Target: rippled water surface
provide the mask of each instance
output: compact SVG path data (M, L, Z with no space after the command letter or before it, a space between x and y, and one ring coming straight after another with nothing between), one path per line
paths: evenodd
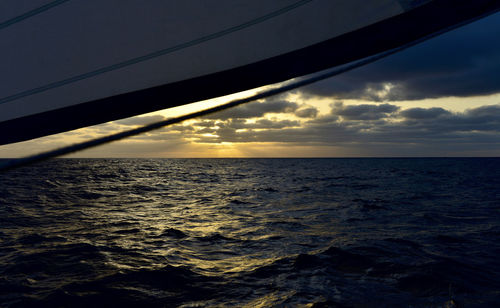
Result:
M500 307L500 159L120 159L58 159L38 165L0 174L0 307L85 307L89 306L180 307L290 307Z

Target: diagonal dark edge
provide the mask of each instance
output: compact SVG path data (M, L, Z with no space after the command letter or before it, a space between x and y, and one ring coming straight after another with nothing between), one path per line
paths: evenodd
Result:
M27 12L15 17L0 23L0 30L8 27L12 25L20 22L34 16L67 2L71 0L56 0Z
M205 76L88 102L60 109L6 121L0 123L0 145L22 141L110 121L216 97L278 82L357 60L403 45L444 29L480 18L500 10L500 0L436 0L418 8L375 24L306 48L245 66Z

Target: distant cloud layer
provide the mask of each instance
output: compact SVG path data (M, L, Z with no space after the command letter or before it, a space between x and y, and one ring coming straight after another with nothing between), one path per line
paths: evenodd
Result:
M500 150L500 104L483 106L456 113L439 107L427 108L413 108L403 109L390 103L376 104L346 105L341 102L330 103L330 113L318 115L318 111L312 107L300 109L297 104L284 101L277 101L264 108L264 103L252 103L258 111L250 111L247 106L235 108L224 114L216 114L211 117L180 125L165 128L157 132L136 137L136 140L170 140L178 142L185 139L191 142L212 144L219 143L282 143L305 144L325 146L337 146L359 144L366 148L382 144L389 148L395 148L407 145L416 146L455 147L459 146L470 149ZM138 117L137 119L115 122L122 125L135 125L161 119L162 117ZM260 116L269 113L295 115L297 119L261 118ZM297 110L307 110L302 113L297 114Z
M306 95L313 95L333 97L337 99L362 99L374 101L386 101L413 100L454 96L466 96L486 95L500 92L500 20L500 14L496 14L485 19L448 33L385 59L359 69L313 85L300 90Z
M424 108L403 108L390 103L348 105L338 101L331 101L329 112L318 113L317 109L304 105L296 105L282 100L269 108L260 108L258 113L253 113L241 107L231 110L232 117L228 114L212 119L199 119L171 126L100 148L94 154L83 151L83 156L101 155L128 157L146 156L157 157L164 155L171 157L210 156L211 150L216 150L229 144L231 148L244 149L258 146L266 156L294 156L293 149L308 147L312 151L296 155L307 156L309 152L329 156L466 156L471 155L500 156L500 104L483 106L469 109L463 112L453 112L440 107ZM164 119L164 116L145 116L111 123L71 133L76 137L84 139L94 137L96 133L107 134L133 126ZM60 146L61 141L55 137L47 137L44 146ZM33 144L33 151L40 151L40 144ZM281 147L280 152L272 151L277 147ZM264 118L254 115L269 114ZM301 110L309 110L301 114L296 113ZM263 107L260 102L254 106Z
M376 120L387 117L389 115L399 110L399 107L392 105L388 104L372 105L374 104L351 105L345 105L341 102L333 103L333 107L331 113L334 115L340 116L346 120Z
M261 117L269 113L284 113L293 112L299 108L298 104L290 102L284 100L280 100L276 101L271 100L264 103L254 102L243 105L239 107L220 112L210 115L203 117L206 119L218 119L223 120L227 119L248 118L252 118Z
M461 113L454 113L441 108L413 108L401 110L398 106L389 104L369 105L346 105L338 102L331 104L331 113L303 122L284 120L259 120L255 122L248 122L243 119L221 120L212 122L211 136L202 135L204 122L193 124L199 127L188 136L197 142L210 143L235 142L239 143L260 142L306 144L338 146L358 144L366 148L383 145L387 148L407 146L420 146L441 148L446 147L460 148L472 150L482 148L486 150L498 151L500 147L500 105L492 105L471 109Z

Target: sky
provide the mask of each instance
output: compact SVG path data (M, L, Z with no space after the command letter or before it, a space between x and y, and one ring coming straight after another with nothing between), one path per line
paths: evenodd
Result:
M486 18L452 31L379 61L336 77L287 93L135 137L71 155L71 157L409 157L500 156L500 12ZM225 102L234 98L243 97L259 91L255 89L225 97L165 110L25 142L0 146L0 157L19 157L124 130Z

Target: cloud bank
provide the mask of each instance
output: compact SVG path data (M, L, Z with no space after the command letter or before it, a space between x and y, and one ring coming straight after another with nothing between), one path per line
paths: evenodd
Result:
M300 90L304 95L332 97L336 99L360 99L379 102L384 101L414 100L454 96L464 97L494 94L500 92L500 38L500 14L496 14L423 43L387 58L345 74L315 84Z
M394 155L398 155L398 148L426 148L429 154L438 149L469 150L482 150L498 154L500 149L500 105L493 105L470 109L464 112L456 113L440 108L413 108L401 110L398 106L389 104L367 105L345 105L340 102L331 104L331 113L304 122L285 120L259 120L255 122L248 122L244 119L219 120L212 123L211 136L202 135L203 131L201 127L196 129L188 136L199 143L274 143L306 144L318 146L356 146L367 149L383 146L392 150Z

